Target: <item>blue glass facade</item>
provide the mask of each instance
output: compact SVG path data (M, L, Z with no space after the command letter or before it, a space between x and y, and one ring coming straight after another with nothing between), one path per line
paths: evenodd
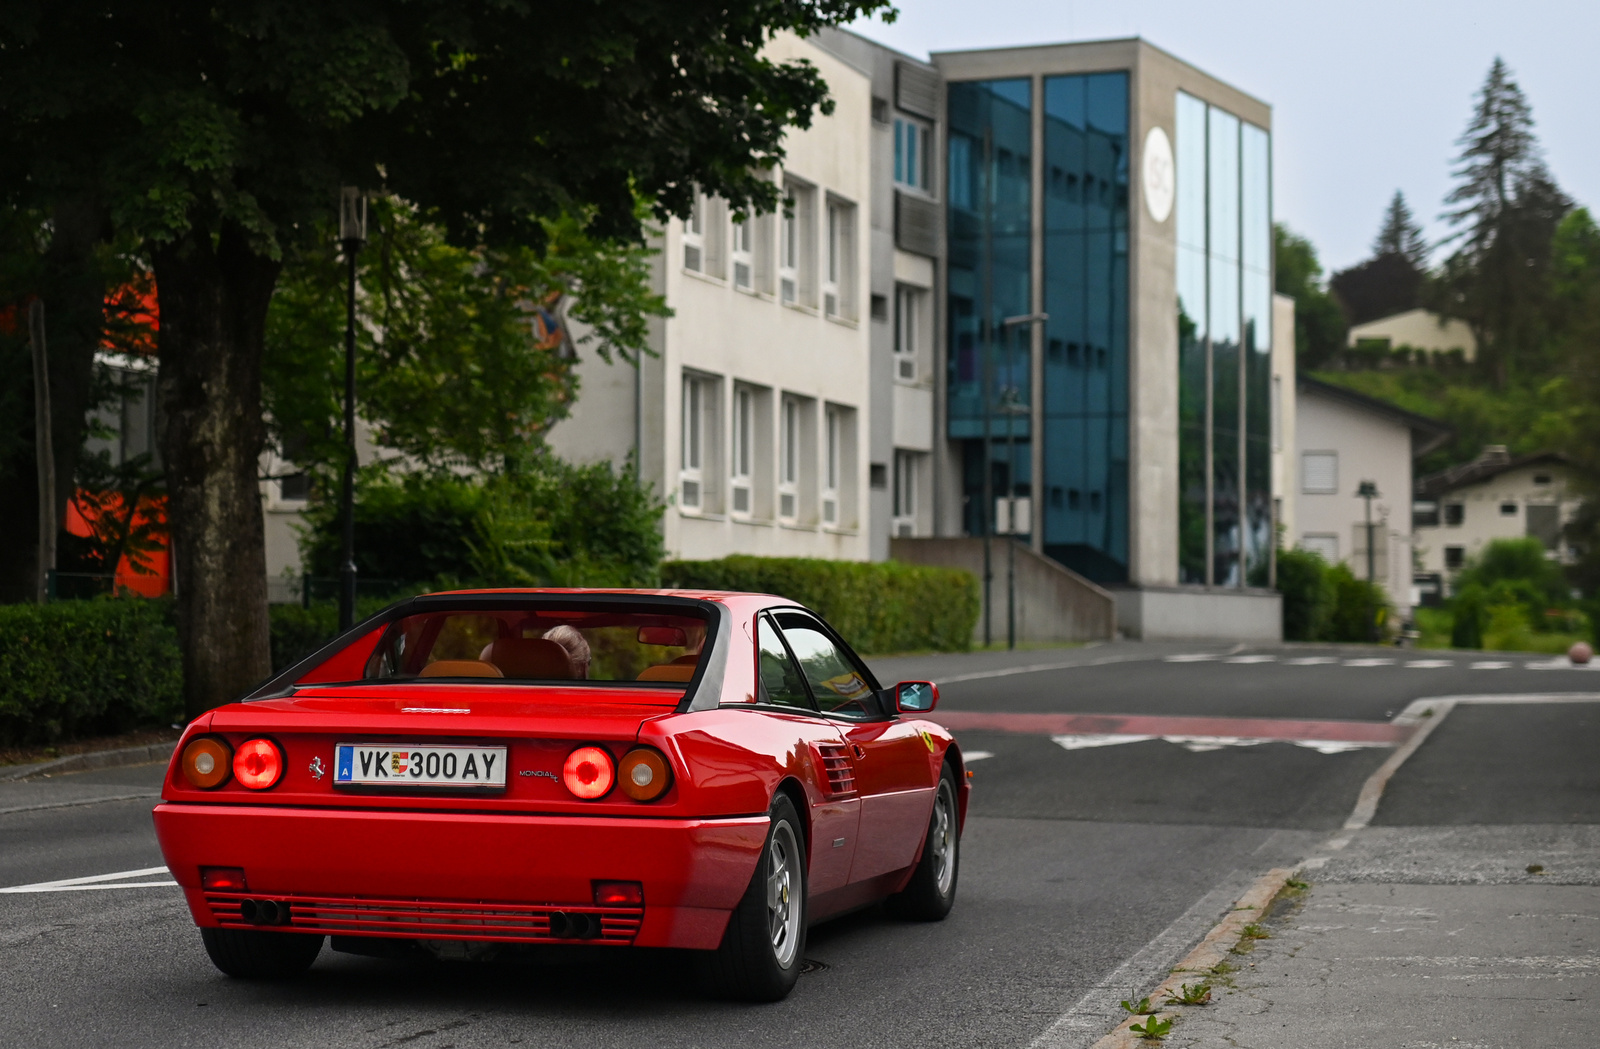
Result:
M1181 582L1222 586L1268 586L1273 528L1270 486L1271 209L1270 204L1270 137L1266 131L1181 92L1176 105L1177 257L1179 360L1179 565Z
M1029 78L952 83L948 89L949 137L948 224L948 424L950 437L964 442L963 529L969 534L985 534L992 525L983 496L986 442L990 450L988 468L993 494L1006 494L1015 480L1017 496L1029 496L1031 420L1018 407L1031 403L1030 372L1026 328L1002 329L1001 320L1029 313L1032 294L1030 267L1032 191L1032 86Z
M1044 248L1043 293L1046 322L1043 370L1043 545L1046 553L1079 573L1102 583L1126 580L1128 564L1128 333L1129 329L1128 274L1128 75L1115 73L1044 77Z
M1031 424L1032 333L1027 325L1002 326L1004 318L1027 315L1035 308L1029 265L1035 231L1041 238L1043 262L1042 308L1049 317L1043 335L1041 540L1047 553L1092 579L1115 582L1128 578L1128 75L1119 72L1043 78L1043 149L1040 177L1044 228L1033 230L1032 84L1026 79L949 84L949 437L963 443L964 532L982 535L989 526L983 495L986 468L993 495L1030 496L1035 442Z

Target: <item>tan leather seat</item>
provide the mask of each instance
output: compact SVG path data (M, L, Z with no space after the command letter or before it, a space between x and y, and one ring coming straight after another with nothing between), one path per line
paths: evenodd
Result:
M483 659L496 666L506 678L567 680L575 677L567 650L559 642L543 638L501 638L489 645L482 654Z
M696 668L693 664L669 663L649 667L639 674L637 681L688 682L693 678Z
M425 666L419 674L420 678L456 677L501 678L505 676L498 667L486 662L475 660L439 660Z

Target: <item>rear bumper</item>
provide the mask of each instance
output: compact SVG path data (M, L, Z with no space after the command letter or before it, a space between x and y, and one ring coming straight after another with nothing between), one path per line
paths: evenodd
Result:
M244 925L239 906L244 898L268 898L290 903L291 929L354 935L536 942L571 942L563 915L595 915L588 942L709 949L718 945L730 913L750 884L766 833L767 817L679 820L333 810L247 805L163 803L154 812L156 831L167 865L185 893L194 919L200 926ZM635 881L643 884L644 908L596 908L593 897L593 880ZM200 866L243 867L248 893L205 893L199 885Z

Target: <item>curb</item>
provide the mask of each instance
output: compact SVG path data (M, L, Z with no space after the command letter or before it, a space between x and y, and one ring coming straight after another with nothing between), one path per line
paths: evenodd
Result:
M142 746L72 755L50 761L25 765L16 768L0 770L0 782L15 782L43 775L145 764L169 759L176 745L176 740Z
M1150 993L1151 1002L1158 1002L1170 992L1175 992L1184 981L1193 982L1195 974L1203 974L1228 958L1229 949L1239 942L1245 926L1260 919L1296 870L1289 868L1276 868L1259 878L1239 900L1234 907L1172 971L1171 975ZM1128 1029L1136 1022L1143 1024L1149 1017L1131 1015L1109 1034L1093 1043L1092 1049L1136 1049L1156 1043L1141 1038ZM1183 1015L1180 1010L1165 1007L1152 1015L1171 1020Z

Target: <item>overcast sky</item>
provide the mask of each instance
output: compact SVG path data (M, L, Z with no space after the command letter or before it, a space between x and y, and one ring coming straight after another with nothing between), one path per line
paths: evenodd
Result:
M1401 189L1432 240L1448 231L1436 218L1452 183L1450 169L1476 93L1497 53L1505 59L1532 106L1539 139L1557 183L1582 205L1600 205L1600 2L1536 0L1318 0L897 0L901 15L893 26L866 20L852 29L920 58L934 51L1140 36L1274 107L1275 216L1312 240L1330 272L1364 259L1391 194Z

